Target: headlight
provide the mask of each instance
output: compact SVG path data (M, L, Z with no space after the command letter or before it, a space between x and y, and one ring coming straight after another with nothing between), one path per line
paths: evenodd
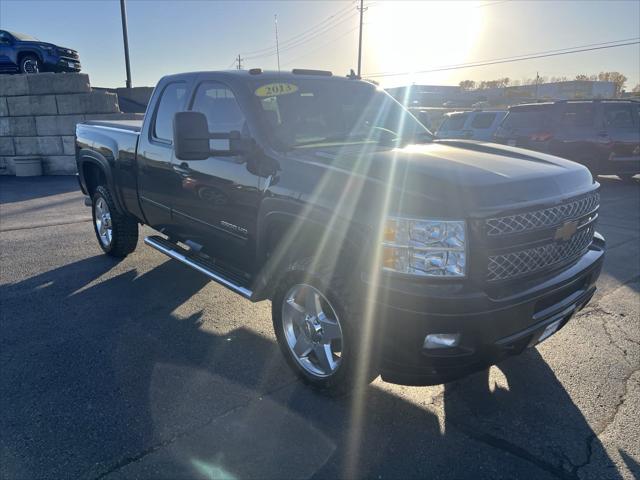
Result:
M384 233L383 254L383 270L392 271L419 276L433 276L464 277L466 272L466 230L464 221L421 220L391 217L386 220Z
M56 47L48 46L42 46L42 49L46 51L49 55L55 55L57 50Z

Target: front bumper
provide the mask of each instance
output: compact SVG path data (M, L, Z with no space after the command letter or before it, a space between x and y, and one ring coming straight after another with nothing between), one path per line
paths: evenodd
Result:
M583 308L594 294L604 259L605 240L597 233L588 252L570 267L534 282L515 284L511 292L487 293L486 289L467 285L402 283L390 279L378 292L377 339L381 362L379 369L383 380L406 385L425 385L445 383L490 366L535 344L549 324L558 324L558 330L563 327L573 314ZM460 344L453 348L427 350L422 347L426 335L436 333L460 333Z
M69 57L51 56L45 56L43 64L43 70L55 72L81 72L81 64L79 60L74 58Z

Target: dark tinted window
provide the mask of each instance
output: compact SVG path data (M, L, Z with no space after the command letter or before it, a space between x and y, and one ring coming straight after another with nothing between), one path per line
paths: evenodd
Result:
M550 119L550 112L548 106L531 106L531 107L512 108L505 118L502 127L510 130L522 128L539 128L548 123Z
M11 44L11 37L6 32L0 31L0 45L6 45Z
M244 126L245 121L244 116L238 104L232 91L224 85L216 82L205 82L198 87L192 110L204 113L207 119L210 132L228 132L233 130L242 131Z
M154 128L154 138L171 141L173 137L173 118L175 113L184 109L186 96L186 86L182 83L170 83L164 88L157 110Z
M447 117L442 126L440 130L452 131L457 130L461 130L465 123L468 116L467 114L457 114L455 115L451 115Z
M633 113L633 106L626 104L604 104L604 122L607 127L622 128L630 128L634 126Z
M584 127L593 126L595 117L595 107L593 103L568 103L565 108L561 118L561 125L573 127Z
M480 113L475 115L472 121L471 126L473 128L481 129L485 129L490 128L494 121L496 117L496 113Z

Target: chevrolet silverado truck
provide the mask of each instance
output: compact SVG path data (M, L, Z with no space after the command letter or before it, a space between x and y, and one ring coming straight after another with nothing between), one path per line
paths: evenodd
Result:
M466 140L436 140L422 124L381 88L353 77L340 78L324 71L265 72L256 68L248 71L187 73L163 77L155 89L143 121L92 121L76 125L78 180L93 213L93 226L99 245L106 254L122 258L136 249L140 224L156 230L144 243L252 301L271 300L274 330L286 361L304 381L327 392L340 392L380 375L386 381L414 386L449 382L534 346L562 328L592 298L604 259L604 239L594 230L599 208L599 186L586 167L568 160L523 149Z

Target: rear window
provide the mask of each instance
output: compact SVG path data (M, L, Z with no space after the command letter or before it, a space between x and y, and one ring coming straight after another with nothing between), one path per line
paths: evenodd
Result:
M472 128L481 129L485 129L490 128L494 121L496 117L496 113L480 113L475 115L472 121L471 126Z
M584 127L593 126L595 119L595 107L593 103L568 103L566 106L561 118L561 124L565 126L576 127Z
M604 104L604 122L607 127L622 128L632 128L634 125L634 109L636 117L637 115L638 108L628 104Z
M527 108L519 108L511 109L505 118L502 126L508 129L531 128L539 128L549 121L550 117L550 113L548 108L540 107L529 107Z
M441 130L452 131L457 130L461 130L465 123L468 116L467 114L458 114L456 115L451 115L446 118L442 125Z

